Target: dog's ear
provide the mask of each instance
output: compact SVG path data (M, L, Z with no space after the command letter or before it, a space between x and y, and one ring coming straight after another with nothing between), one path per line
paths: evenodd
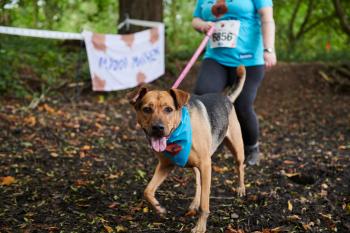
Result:
M128 99L130 104L132 104L136 109L139 102L145 95L148 91L148 88L144 86L142 86L137 89L127 94L127 99Z
M174 99L174 103L177 110L183 107L184 105L188 103L190 96L190 94L184 91L177 89L170 89L169 92L173 99Z

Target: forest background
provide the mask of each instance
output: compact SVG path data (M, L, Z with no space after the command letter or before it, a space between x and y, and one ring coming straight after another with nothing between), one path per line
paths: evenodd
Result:
M276 23L276 50L279 61L288 62L345 62L350 60L350 25L348 17L350 13L350 1L334 0L279 0L274 2L274 15ZM78 78L87 81L89 77L87 59L83 43L71 41L63 41L4 35L0 33L0 95L9 95L18 97L31 96L47 91L52 86L60 86L68 82L74 82ZM0 0L0 25L70 32L80 32L86 30L102 33L117 33L117 24L125 18L127 12L122 0L52 0L48 1L42 0ZM166 26L166 46L167 70L176 75L179 71L176 61L186 61L195 50L203 36L191 27L192 14L196 1L180 0L153 0L151 1L138 1L138 7L158 6L153 9L163 9L161 16Z

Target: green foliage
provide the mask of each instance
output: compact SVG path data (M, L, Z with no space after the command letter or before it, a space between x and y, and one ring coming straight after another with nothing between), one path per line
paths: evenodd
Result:
M350 60L350 38L344 33L334 12L334 8L331 0L318 1L314 0L274 0L274 15L276 23L276 49L279 60L292 61L335 61ZM8 36L0 34L0 94L6 94L22 96L42 91L51 86L56 86L67 80L73 81L76 77L77 68L81 49L78 45L67 47L64 42L54 40L36 39L25 37ZM1 0L0 5L0 25L8 25L22 27L54 30L72 32L80 32L85 29L103 33L115 33L118 16L118 0L25 0ZM166 27L166 36L167 68L178 73L176 60L188 60L193 53L204 36L193 29L191 23L195 2L186 0L164 0L164 20ZM83 48L83 78L89 79L88 69L85 52ZM350 1L342 1L343 7L350 15ZM299 1L300 5L293 21L293 15Z
M181 59L182 58L186 59L190 55L191 55L202 39L203 35L193 29L191 24L193 17L194 2L186 0L171 0L169 1L165 1L164 21L166 26L167 46L168 51L173 55Z
M94 0L90 1L80 0L35 0L31 1L20 1L16 4L10 4L11 1L8 1L8 9L4 9L5 3L0 11L5 14L6 13L11 15L11 25L16 26L49 29L72 32L80 32L85 29L103 33L112 33L116 31L116 24L118 16L118 0Z
M75 80L80 58L83 54L82 61L83 65L81 77L89 78L88 69L86 61L85 48L73 47L73 49L59 41L33 38L8 36L0 34L0 41L2 42L0 48L0 88L1 94L9 94L13 96L21 97L34 94L37 92L43 92L49 88L54 88L59 86L66 82L74 82Z
M276 24L276 47L279 59L286 61L338 61L350 59L350 39L341 29L337 18L334 12L334 8L331 0L318 1L300 0L300 7L293 22L293 13L296 7L298 1L280 0L274 2L274 16ZM347 9L350 9L350 2L344 3L344 6L348 6ZM309 9L311 11L310 16L306 18ZM310 29L303 33L303 24L305 24L304 30ZM327 43L330 46L327 50ZM314 5L309 5L311 1ZM301 37L297 37L299 32Z

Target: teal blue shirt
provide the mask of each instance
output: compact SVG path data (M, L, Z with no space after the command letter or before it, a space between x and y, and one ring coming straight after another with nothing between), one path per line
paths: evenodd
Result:
M226 0L226 5L229 11L221 17L217 18L211 13L212 6L216 4L216 0L197 0L193 16L200 18L205 21L209 21L216 22L222 20L240 20L240 26L236 48L211 48L209 44L208 45L205 53L204 58L211 58L226 66L236 67L242 64L246 66L262 65L264 64L263 53L263 42L262 37L260 16L257 11L265 7L272 7L272 0Z

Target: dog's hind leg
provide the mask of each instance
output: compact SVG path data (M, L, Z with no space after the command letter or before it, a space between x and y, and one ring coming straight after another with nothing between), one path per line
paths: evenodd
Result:
M200 204L201 186L201 182L200 173L198 168L194 167L193 169L194 175L195 173L196 184L196 188L195 195L192 202L189 207L188 211L186 214L186 216L191 216L196 215L197 212L199 208Z
M174 166L170 165L163 165L162 163L158 163L154 175L144 191L144 195L146 199L152 206L157 212L158 214L162 215L166 213L166 209L161 206L158 201L155 197L155 193L158 188L166 178L167 177Z
M240 196L244 196L245 194L244 173L244 146L241 131L240 126L235 113L234 110L233 111L230 115L229 120L229 124L227 134L225 139L225 143L228 148L231 152L235 158L236 162L236 166L238 173L238 177L239 185L237 191L238 195Z

